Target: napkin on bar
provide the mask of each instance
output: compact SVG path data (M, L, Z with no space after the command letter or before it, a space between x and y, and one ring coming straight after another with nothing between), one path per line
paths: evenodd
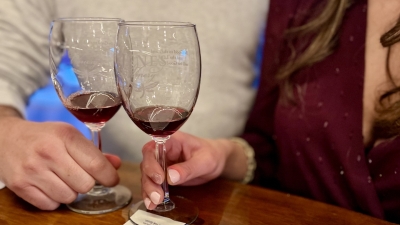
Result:
M4 188L5 186L5 184L0 181L0 189Z
M147 212L141 210L137 210L124 225L146 225L153 224L172 225L185 225L185 223L180 222L172 220L172 219L164 217Z

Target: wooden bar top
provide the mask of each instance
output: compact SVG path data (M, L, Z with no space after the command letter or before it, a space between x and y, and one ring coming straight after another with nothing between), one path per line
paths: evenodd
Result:
M195 202L199 208L199 216L194 225L208 224L213 225L224 225L267 224L271 225L278 224L336 225L368 224L383 225L391 223L345 209L299 197L262 188L237 183L221 179L217 179L204 185L191 187L170 187L170 194L185 197ZM104 225L108 224L121 225L127 221L127 207L117 211L101 215L84 215L72 212L64 206L60 206L56 211L41 211L22 200L5 187L0 192L0 225ZM124 162L119 171L122 184L130 188L133 195L132 204L141 200L140 175L139 165L130 163Z

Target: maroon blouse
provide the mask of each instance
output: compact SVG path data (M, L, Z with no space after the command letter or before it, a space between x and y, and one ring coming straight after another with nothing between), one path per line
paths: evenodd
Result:
M278 103L279 89L273 83L279 61L277 56L279 52L287 50L283 38L283 32L288 28L302 23L302 20L310 8L321 0L270 0L270 9L267 26L262 73L259 90L243 136L254 148L256 153L257 167L254 184L296 194L393 221L400 222L400 139L396 138L371 149L366 149L363 144L362 129L362 121L365 43L367 12L367 0L358 0L348 9L340 31L339 42L335 52L322 61L298 73L294 82L294 93L300 97L297 106L288 106Z

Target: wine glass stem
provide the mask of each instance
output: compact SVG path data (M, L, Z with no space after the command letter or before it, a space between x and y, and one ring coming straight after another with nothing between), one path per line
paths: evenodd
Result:
M102 151L101 144L101 140L100 129L90 129L91 131L92 141L95 146L101 151ZM100 190L104 187L101 184L96 181L95 185L91 191L91 192L95 192L102 191Z
M156 147L155 151L156 153L156 157L158 162L162 168L166 177L167 177L167 169L165 154L166 156L166 149L165 144L168 139L169 139L169 135L168 137L153 137L153 139L156 143ZM167 179L165 178L161 186L164 192L164 198L163 203L166 204L164 203L170 202L169 190L168 187Z
M101 140L101 130L104 125L102 123L101 125L95 124L86 124L89 129L91 133L92 139L93 144L101 151L102 151ZM102 185L98 182L96 180L95 185L88 193L88 194L93 195L101 195L105 194L108 190Z
M101 140L100 129L98 130L91 129L91 133L93 144L101 151L102 151Z

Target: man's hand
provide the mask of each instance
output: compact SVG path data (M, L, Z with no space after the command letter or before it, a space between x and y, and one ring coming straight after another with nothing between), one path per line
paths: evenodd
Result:
M119 167L121 163L118 157L109 155L105 156L88 140L77 130L69 124L57 122L49 122L39 123L27 121L21 118L18 112L12 110L4 110L0 109L0 180L4 182L8 188L30 203L43 210L52 210L57 208L60 203L69 203L76 199L78 193L87 193L94 185L96 180L106 186L115 186L119 181L119 177L115 168Z

